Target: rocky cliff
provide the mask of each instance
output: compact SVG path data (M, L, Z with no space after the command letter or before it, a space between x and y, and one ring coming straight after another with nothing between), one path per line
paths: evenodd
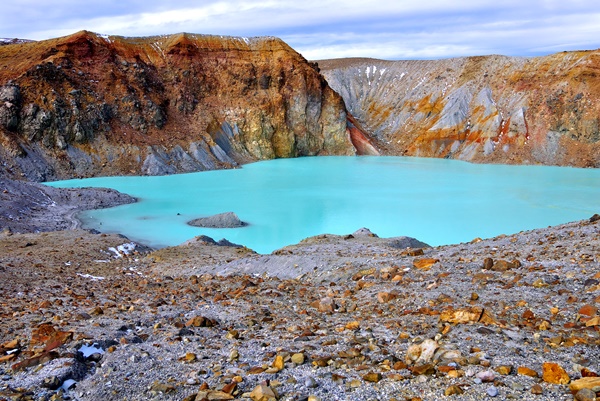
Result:
M240 38L185 34L139 38L104 36L83 31L70 36L38 42L9 42L0 48L0 174L39 181L80 176L126 174L159 174L231 167L254 160L324 154L354 154L344 103L339 95L331 90L316 68L283 42L275 38Z
M550 164L600 168L600 51L562 52L540 58L521 58L494 56L461 58L435 61L385 61L369 59L347 59L318 61L321 71L332 88L342 95L349 111L372 137L382 154L455 158L469 161L526 164Z

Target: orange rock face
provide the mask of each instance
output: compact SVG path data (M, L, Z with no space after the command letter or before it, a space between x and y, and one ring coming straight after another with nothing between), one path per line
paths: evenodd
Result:
M566 372L559 364L547 362L542 365L542 377L545 382L553 384L568 384L570 381L570 377Z
M590 304L586 304L579 309L579 314L587 316L593 316L597 313L598 309L596 306Z
M32 346L41 345L45 346L44 350L49 351L66 343L72 339L73 333L69 331L64 331L58 330L50 324L46 323L40 325L32 331L31 344Z
M538 377L538 373L534 370L530 368L522 366L520 366L519 368L518 366L517 372L519 375L523 375L533 377Z
M365 130L371 134L371 140L383 154L452 158L472 161L520 164L552 164L588 167L600 167L600 127L597 117L600 113L600 50L590 51L564 52L544 57L526 58L495 56L470 57L440 60L388 61L369 59L323 60L318 63L330 85L342 95L348 109Z
M413 260L413 266L418 269L428 269L435 264L439 262L439 260L434 258L422 258L418 259Z
M570 390L574 393L582 389L594 389L600 386L600 378L596 377L585 377L574 381L570 383Z
M484 310L480 307L475 307L468 309L450 309L443 312L440 316L440 321L444 322L457 323L461 323L478 322L482 316Z
M83 31L70 36L43 41L0 46L0 157L9 167L10 173L40 180L73 176L124 174L161 174L229 167L254 160L309 155L335 154L342 155L355 153L347 127L347 119L343 100L327 84L316 67L277 38L242 38L181 34L141 38L105 37ZM25 166L14 161L15 157L38 161Z

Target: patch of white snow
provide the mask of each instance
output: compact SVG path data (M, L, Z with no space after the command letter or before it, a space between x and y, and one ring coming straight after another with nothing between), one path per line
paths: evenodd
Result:
M82 353L84 358L88 358L90 356L94 354L103 354L106 352L96 343L95 343L91 345L82 345L77 351Z
M67 391L72 388L77 383L75 380L71 379L66 379L68 380L65 380L59 390Z
M79 276L83 278L88 278L94 281L104 280L106 278L98 276L94 276L89 274L75 273Z
M136 244L132 242L128 243L125 243L116 247L109 247L108 249L109 251L114 253L116 257L120 258L121 257L129 255L134 252L136 248Z

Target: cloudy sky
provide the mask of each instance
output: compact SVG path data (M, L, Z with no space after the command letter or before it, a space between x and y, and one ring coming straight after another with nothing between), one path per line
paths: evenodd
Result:
M202 0L179 0L175 2L160 0L14 0L4 3L0 15L0 38L24 38L38 40L67 35L85 29L99 33L129 36L142 36L183 32L241 36L278 36L309 59L363 56L387 59L426 59L473 55L499 54L522 56L542 55L567 50L600 48L600 2L596 0L460 0L376 0L236 0L224 1Z

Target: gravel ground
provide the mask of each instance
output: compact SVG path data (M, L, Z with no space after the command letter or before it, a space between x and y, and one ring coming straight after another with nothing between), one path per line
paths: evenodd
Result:
M244 247L220 246L199 238L180 246L151 251L117 235L95 234L81 230L2 235L0 242L0 399L151 400L269 399L270 390L281 400L472 400L505 399L528 400L573 400L576 385L588 386L587 399L600 389L600 326L600 221L594 219L468 243L431 248L406 237L383 239L363 230L348 236L321 235L281 249L270 255L259 255ZM84 345L95 345L88 353L77 352Z

